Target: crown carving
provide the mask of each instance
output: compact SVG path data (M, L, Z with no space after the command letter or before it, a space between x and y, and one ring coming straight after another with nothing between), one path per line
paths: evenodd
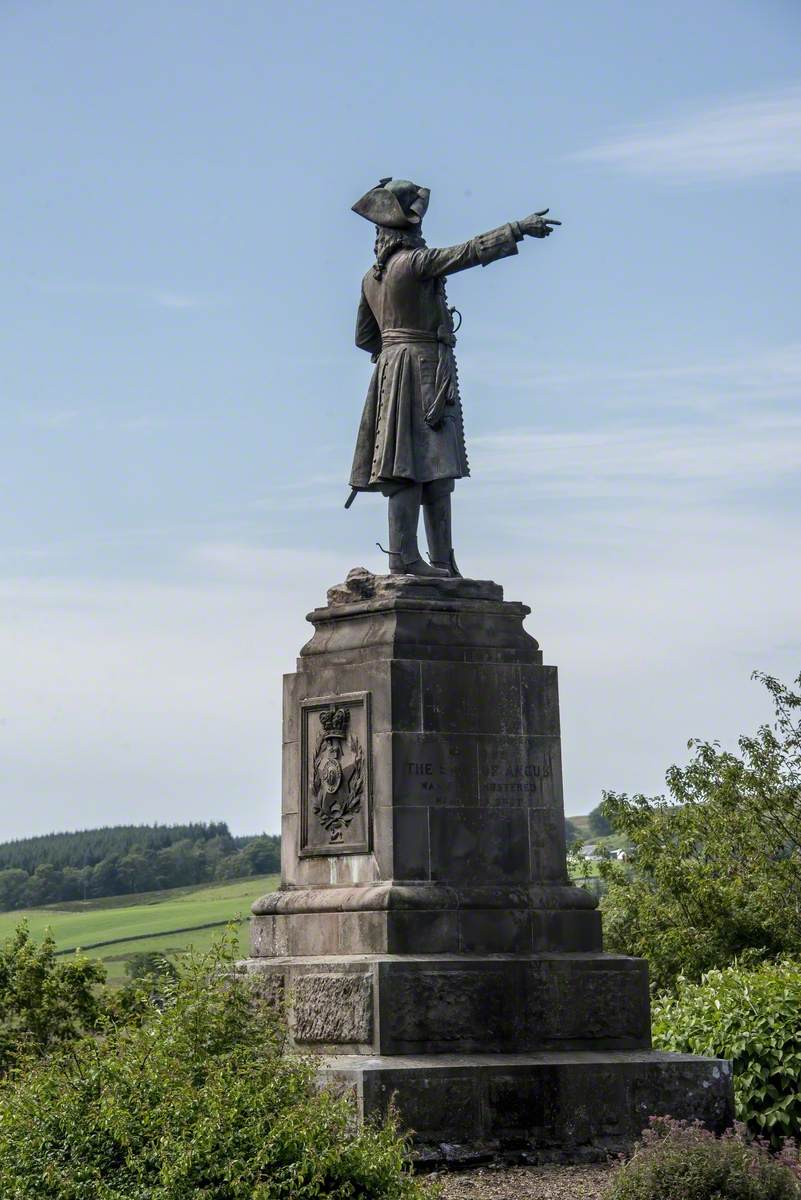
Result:
M333 738L344 738L349 717L349 710L344 708L337 708L333 707L323 710L319 714L320 723L326 737Z

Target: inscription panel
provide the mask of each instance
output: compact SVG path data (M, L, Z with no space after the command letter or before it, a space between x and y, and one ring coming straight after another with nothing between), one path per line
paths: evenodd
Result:
M396 805L525 808L551 810L560 807L562 798L559 738L546 737L487 736L406 733L393 735L393 800Z
M530 807L548 809L561 802L560 746L557 738L532 737L504 738L481 738L477 745L478 757L479 796L482 804L515 807Z
M362 853L370 851L372 790L371 781L371 747L370 692L307 699L300 704L301 760L301 834L298 855L302 857Z
M402 806L412 805L426 807L439 804L454 805L474 805L478 803L477 762L475 738L468 735L455 735L403 733L393 735L393 803Z

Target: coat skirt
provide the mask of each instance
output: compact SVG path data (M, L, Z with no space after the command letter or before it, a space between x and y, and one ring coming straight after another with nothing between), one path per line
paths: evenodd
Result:
M434 401L439 351L437 343L410 341L385 347L379 355L369 386L357 438L350 483L356 489L375 490L388 483L406 481L425 483L436 480L460 478L469 475L461 408L457 391L455 400L446 406L441 422L433 429L424 418Z

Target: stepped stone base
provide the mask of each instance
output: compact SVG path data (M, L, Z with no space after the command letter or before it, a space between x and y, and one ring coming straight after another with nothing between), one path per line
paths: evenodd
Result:
M566 869L557 675L523 625L528 607L505 601L500 586L488 581L373 576L355 569L308 618L316 631L284 685L281 888L252 905L251 958L241 966L258 990L285 1008L293 1048L319 1054L321 1080L353 1097L361 1118L382 1114L393 1097L421 1158L461 1160L497 1152L573 1161L629 1146L654 1113L699 1120L718 1130L731 1119L731 1071L726 1061L651 1053L647 965L641 960L603 952L601 922L594 898L570 882Z
M646 965L642 960L609 954L563 954L525 955L363 955L250 959L243 966L261 992L286 1001L291 1039L298 1048L337 1054L345 1052L386 1055L539 1051L543 1049L604 1051L650 1048L650 1022Z
M695 1120L720 1133L732 1120L730 1063L710 1058L643 1051L572 1052L552 1051L534 1054L450 1055L402 1057L346 1055L321 1058L321 1081L330 1088L352 1098L361 1120L383 1115L392 1100L403 1125L413 1130L413 1145L418 1161L469 1161L483 1155L511 1154L532 1161L586 1161L622 1151L636 1139L652 1115L679 1115Z

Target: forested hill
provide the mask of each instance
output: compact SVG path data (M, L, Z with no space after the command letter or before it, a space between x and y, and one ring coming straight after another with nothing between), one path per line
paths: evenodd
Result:
M40 864L47 863L59 868L92 866L109 857L126 854L134 848L141 850L160 850L182 840L198 843L219 837L231 839L227 824L220 822L168 826L164 825L143 826L129 825L110 826L71 832L61 832L11 841L0 845L0 869L19 868L31 874Z
M75 832L51 834L0 844L0 911L51 903L141 892L275 872L280 869L280 837L265 834L233 838L225 822L165 826L114 826Z

